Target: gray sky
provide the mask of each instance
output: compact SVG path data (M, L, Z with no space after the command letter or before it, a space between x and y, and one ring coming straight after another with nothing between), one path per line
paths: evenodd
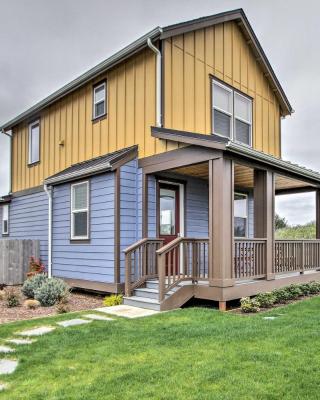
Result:
M320 6L318 1L276 0L156 0L55 0L0 0L0 13L1 17L0 32L0 122L5 122L113 53L157 25L162 26L219 12L242 7L246 13L296 113L282 121L282 144L283 158L296 162L313 169L320 170L319 144L320 116L318 94L320 90L319 69L320 71L319 16ZM301 223L314 219L314 195L303 194L294 198L286 196L277 199L277 211L288 219L290 223ZM8 148L6 139L0 135L0 194L5 194L8 190Z

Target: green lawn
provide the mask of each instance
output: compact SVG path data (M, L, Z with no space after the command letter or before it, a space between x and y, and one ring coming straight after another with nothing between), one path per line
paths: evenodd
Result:
M320 297L255 315L247 316L224 313L209 309L194 308L184 309L135 320L119 319L109 322L95 321L89 325L64 329L60 328L27 347L19 347L16 355L21 363L14 374L0 379L11 386L0 394L0 399L21 400L55 400L146 399L233 399L309 399L319 399L320 339ZM14 332L43 323L49 324L58 319L67 319L71 316L65 316L4 325L0 326L0 338L6 338ZM285 314L274 320L263 320L264 316Z

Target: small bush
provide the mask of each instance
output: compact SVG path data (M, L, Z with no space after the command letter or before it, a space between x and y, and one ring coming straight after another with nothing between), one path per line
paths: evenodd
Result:
M57 303L56 307L56 311L58 314L62 314L70 312L70 308L68 304L60 301L60 302Z
M301 288L300 290L300 285L293 284L285 288L287 291L291 300L293 300L297 299L303 295Z
M104 298L103 304L108 307L122 304L123 300L123 296L120 294L118 295L114 295L108 296Z
M240 300L242 313L243 312L246 313L255 313L260 311L260 305L258 301L254 298L252 299L249 297L245 297Z
M40 302L42 306L53 306L63 298L69 290L68 286L63 280L55 278L48 278L39 288L35 290L34 298Z
M32 277L24 282L22 289L22 293L28 298L34 298L35 294L35 291L48 279L46 275L44 274L37 274Z
M30 257L29 264L29 272L27 273L27 277L30 278L38 274L42 274L45 273L45 266L41 263L40 259L35 259L34 257Z
M5 299L7 306L7 307L12 308L10 307L15 307L19 306L21 301L21 297L20 293L18 289L14 287L7 287L5 290Z
M309 283L309 288L310 294L319 294L320 292L320 282L316 282L314 281Z
M273 306L276 301L276 299L275 295L271 292L265 292L267 293L262 293L258 294L255 298L258 302L262 308L269 308Z
M283 304L287 302L291 299L290 295L286 289L287 288L280 288L282 289L277 289L273 291L272 292L275 297L275 303Z
M22 304L26 307L30 309L35 309L39 307L40 307L40 302L36 300L32 299L29 299L27 300Z
M310 284L308 283L304 283L306 284L300 284L299 287L302 293L302 295L307 296L309 296L311 293L310 288Z

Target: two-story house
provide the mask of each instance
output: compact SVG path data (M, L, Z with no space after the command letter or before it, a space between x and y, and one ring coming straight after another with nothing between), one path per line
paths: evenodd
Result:
M319 174L281 159L281 118L289 116L293 110L244 12L240 9L153 30L2 126L1 131L11 137L11 193L1 201L2 237L40 239L41 257L47 266L49 275L65 278L72 286L108 292L126 292L125 303L166 310L180 306L192 297L217 300L223 310L227 301L296 282L320 279L320 242L274 241L274 195L314 190L317 198L317 233L319 237Z

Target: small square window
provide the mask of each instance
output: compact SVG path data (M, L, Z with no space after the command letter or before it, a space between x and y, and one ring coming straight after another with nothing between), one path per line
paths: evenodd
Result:
M93 88L93 119L99 118L105 115L106 113L106 82L103 82Z

